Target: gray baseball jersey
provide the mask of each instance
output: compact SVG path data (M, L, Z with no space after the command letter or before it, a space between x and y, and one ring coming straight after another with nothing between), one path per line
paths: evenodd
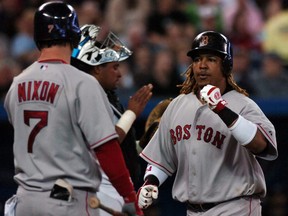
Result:
M99 186L101 179L101 175L98 164L96 163L92 149L118 136L115 131L115 127L112 121L113 115L109 102L103 89L95 78L82 72L68 64L56 60L47 62L35 62L18 76L14 78L13 82L5 100L5 107L7 111L9 119L15 129L14 138L14 150L16 174L14 178L20 185L29 190L51 190L54 183L57 178L63 178L69 182L72 186L80 188L89 188L96 191Z
M140 156L149 163L159 168L169 175L176 172L176 175L172 191L173 198L182 202L190 201L192 203L203 203L216 202L228 200L239 196L257 194L263 197L266 192L266 188L264 176L261 168L254 155L238 143L232 135L230 131L217 114L210 110L208 106L201 103L193 93L185 95L180 95L172 101L163 115L157 131ZM256 124L260 130L269 142L269 147L267 152L259 157L269 160L277 158L277 149L275 131L274 127L257 105L257 104L247 97L233 90L223 95L223 99L228 102L228 107L248 120Z

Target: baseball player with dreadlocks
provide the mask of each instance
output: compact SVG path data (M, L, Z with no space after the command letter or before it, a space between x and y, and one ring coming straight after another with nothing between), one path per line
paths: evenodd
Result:
M192 63L186 72L186 79L181 86L180 95L171 101L160 121L159 128L142 152L140 156L149 163L144 177L145 183L137 192L139 206L144 209L148 207L158 195L158 187L170 176L174 173L176 174L172 192L173 198L187 204L187 215L192 216L198 215L205 216L229 216L233 215L242 216L261 216L261 199L266 195L266 187L264 175L256 157L268 160L275 160L278 154L276 141L275 128L256 104L248 96L245 90L240 88L234 81L232 77L232 71L233 61L231 44L225 36L217 32L207 31L197 35L192 44L192 49L186 54L192 58Z
M135 130L132 126L135 119L141 114L152 95L152 85L150 84L146 85L141 88L129 99L128 108L126 111L120 102L115 91L117 88L121 77L120 62L126 60L132 53L119 39L116 35L110 32L101 43L97 37L100 34L101 28L97 26L88 24L90 25L84 25L81 29L82 34L78 48L74 49L71 60L72 65L92 75L97 79L107 95L109 102L114 114L113 121L119 137L120 144L125 161L130 173L132 181L135 185L139 180L140 169L138 161L138 153L136 147L136 137ZM120 212L124 204L124 200L114 188L104 171L99 191L97 194L102 203ZM100 215L103 216L110 215L100 209ZM143 212L138 212L139 216Z

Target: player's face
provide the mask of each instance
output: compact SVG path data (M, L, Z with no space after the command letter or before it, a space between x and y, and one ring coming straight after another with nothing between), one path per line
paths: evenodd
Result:
M117 88L119 84L121 77L121 73L119 69L119 65L120 66L118 62L110 62L99 66L98 68L98 72L97 79L100 83L102 87L106 90L113 90Z
M200 54L200 55L194 58L192 64L194 76L197 83L200 88L201 88L208 84L216 86L220 88L221 89L225 89L226 81L226 79L221 69L222 67L222 60L220 57L213 54Z

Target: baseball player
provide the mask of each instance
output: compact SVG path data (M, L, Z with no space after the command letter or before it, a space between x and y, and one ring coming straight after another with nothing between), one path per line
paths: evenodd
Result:
M128 58L132 53L119 39L116 35L110 32L101 44L96 38L100 34L101 28L94 25L87 24L81 27L81 39L77 48L73 50L71 61L71 64L83 71L95 77L103 88L106 93L113 111L113 121L120 140L122 150L126 164L130 172L131 178L135 184L138 180L139 173L138 154L136 147L136 140L134 128L131 127L135 119L141 114L152 95L152 85L150 84L144 86L135 93L129 100L128 109L125 111L122 105L119 101L118 97L115 91L118 86L120 78L121 80L120 62ZM97 195L101 202L107 206L119 211L122 209L124 203L123 199L115 189L104 171L98 194ZM105 211L100 211L100 215L103 216L108 215Z
M145 183L138 191L138 205L145 210L158 197L158 188L168 177L176 173L172 191L173 198L187 204L187 215L192 216L198 215L205 216L229 216L233 215L242 216L261 216L261 203L260 199L264 197L266 193L265 179L261 168L257 161L256 157L268 160L275 160L278 154L274 127L257 105L249 98L247 93L236 84L232 76L233 57L231 44L225 36L217 32L211 31L205 31L196 36L192 44L192 49L186 54L192 58L192 63L186 72L186 79L181 86L180 95L171 101L161 118L158 130L144 149L140 156L149 163L144 177Z
M82 72L69 64L72 51L78 44L81 34L76 13L73 7L61 1L53 1L42 4L35 13L34 24L34 36L35 42L40 51L39 59L23 71L19 76L15 77L6 97L4 104L10 121L14 128L15 181L19 184L16 195L7 201L9 208L4 210L11 215L21 216L68 215L72 216L99 215L99 209L92 208L91 201L99 187L101 179L100 165L107 175L118 192L125 200L123 210L129 214L135 214L137 206L136 202L136 194L118 142L118 136L112 121L113 113L104 91L99 84L93 77Z

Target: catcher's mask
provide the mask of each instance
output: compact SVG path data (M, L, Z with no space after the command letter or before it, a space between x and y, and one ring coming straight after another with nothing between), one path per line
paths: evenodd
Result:
M107 35L103 42L99 42L97 38L101 29L100 27L93 25L86 25L81 28L81 39L78 47L74 49L72 53L72 57L81 61L91 66L95 66L110 62L117 62L122 61L128 58L132 53L121 41L116 35L111 32ZM91 31L96 29L96 33L92 39L90 32Z
M213 52L218 55L223 59L222 65L224 74L228 75L232 72L233 64L233 52L231 44L227 38L222 34L214 31L206 31L197 35L192 44L192 48L191 49L187 54L187 56L191 57L193 59L198 56L201 52Z
M34 18L34 41L39 49L41 43L44 43L50 41L55 41L59 40L64 41L68 41L71 43L72 47L76 47L79 43L81 32L78 22L78 18L74 9L71 5L67 4L62 1L53 1L42 4L35 13Z

